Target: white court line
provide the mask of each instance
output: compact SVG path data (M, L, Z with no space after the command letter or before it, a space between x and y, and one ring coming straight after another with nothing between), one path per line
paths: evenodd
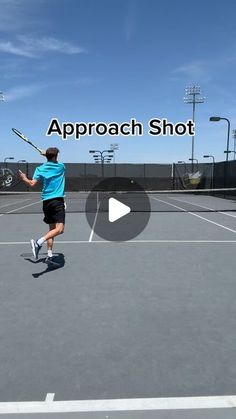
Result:
M165 410L194 409L205 409L232 408L236 408L236 396L232 395L230 396L193 397L156 398L116 399L92 400L81 400L59 401L53 401L49 403L45 401L41 402L6 402L0 403L0 414L41 413L49 413L88 412L104 412L127 411Z
M46 397L45 402L49 403L54 401L55 393L47 393Z
M236 243L236 240L132 240L121 242L114 242L106 240L94 240L90 242L87 240L69 240L67 241L55 241L55 244L59 245L70 244L90 244L88 243L97 244L109 244L113 243L116 245L121 244L125 244L152 243L156 243L165 244L163 243L178 244L187 243L187 244L191 243L195 244L214 243L218 243L222 244L227 243ZM28 245L30 241L20 241L10 242L5 241L5 242L1 241L0 245Z
M229 214L223 211L218 211L212 208L201 205L191 202L184 200L180 199L182 200L173 197L169 197L169 199L176 200L174 201L182 202L195 206L212 211L213 212L217 212L224 215L231 217L236 218L236 216L231 214Z
M41 200L34 202L30 204L28 204L26 205L15 209L7 212L3 214L0 214L0 218L1 217L5 215L10 214L25 208L35 205L43 201Z
M155 197L150 196L152 197L151 198L157 201L161 202L165 204L167 204L182 211L183 212L188 212L187 210L176 205L169 203L166 201L159 199Z
M91 243L92 241L93 236L94 234L94 230L96 223L97 219L100 206L100 202L97 207L97 210L94 221L91 232L89 238L88 242Z
M201 216L198 214L197 214L190 212L191 215L195 215L194 216L204 220L210 223L220 227L227 230L232 232L235 233L236 233L236 230L234 230L225 226L224 226L221 224L215 222L211 220L206 219L206 218Z
M114 243L115 245L119 244L140 243L236 243L236 240L154 240L156 239L150 240L145 240L139 239L141 240L132 240L121 242L116 243L116 242L105 240L95 240L91 242L95 244L104 243ZM77 244L84 243L89 243L86 241L57 241L56 244L74 244L79 243Z
M0 206L0 209L10 206L11 206L21 203L31 200L28 198L28 199L20 200L6 204Z
M236 230L230 229L230 228L223 225L215 222L197 214L196 214L193 212L188 211L185 209L170 203L163 200L157 199L159 198L151 197L156 200L164 203L171 206L179 209L183 211L184 212L188 212L186 213L196 217L208 222L209 223L213 224L219 227L234 233L236 233Z

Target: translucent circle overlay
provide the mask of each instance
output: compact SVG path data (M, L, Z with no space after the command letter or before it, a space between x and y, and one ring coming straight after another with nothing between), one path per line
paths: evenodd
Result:
M145 229L150 217L150 203L149 198L143 188L139 185L137 181L131 178L115 177L117 178L108 178L98 183L90 192L86 202L86 217L89 225L93 232L93 240L96 240L96 235L105 240L119 242L132 240L138 236ZM109 198L113 198L121 203L130 207L130 213L113 222L109 221Z

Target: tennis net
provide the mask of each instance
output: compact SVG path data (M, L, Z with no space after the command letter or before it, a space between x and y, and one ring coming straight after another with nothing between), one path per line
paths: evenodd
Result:
M207 212L236 211L236 188L219 188L217 189L172 190L144 191L107 191L77 192L67 192L65 199L68 213L76 213L88 211L93 212L99 211L102 212L107 212L109 199L112 197L130 206L132 212L144 212L148 210L152 212ZM0 214L36 214L42 212L42 203L40 193L36 192L6 192L0 192ZM148 197L150 205L146 206L146 197ZM86 205L88 197L90 198L90 206Z

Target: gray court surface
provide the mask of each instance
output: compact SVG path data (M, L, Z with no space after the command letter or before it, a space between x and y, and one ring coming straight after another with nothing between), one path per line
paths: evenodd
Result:
M85 214L67 214L66 232L55 242L55 251L58 269L50 268L45 264L45 248L42 252L38 261L34 261L30 253L29 238L43 235L45 228L40 214L12 214L0 216L0 337L1 341L0 358L0 413L3 418L19 417L23 419L39 418L98 419L156 418L185 419L231 419L236 417L236 397L228 401L227 397L236 395L236 364L235 359L236 337L236 257L236 213L230 212L214 213L206 212L196 213L151 213L150 222L143 232L132 241L121 243L106 242L96 235L87 224ZM65 405L68 401L103 401L118 400L111 409L98 410L70 412ZM187 408L175 401L164 409L157 403L160 398L168 399L191 398L193 408ZM29 402L42 402L53 393L52 400L47 402L48 409L30 413ZM156 399L156 409L132 408L138 400ZM212 408L204 408L197 402L203 397L216 398ZM53 411L53 403L64 402L61 413ZM129 408L122 410L122 402L125 398L130 400ZM219 406L222 397L226 397L227 403Z

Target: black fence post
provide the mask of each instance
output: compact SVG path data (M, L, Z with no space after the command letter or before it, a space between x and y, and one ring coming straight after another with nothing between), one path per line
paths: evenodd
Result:
M175 186L176 180L176 165L177 164L173 163L172 176L172 189L175 190L176 188L176 184Z
M86 163L84 163L84 190L87 191L88 189L86 172L87 171L86 168Z

